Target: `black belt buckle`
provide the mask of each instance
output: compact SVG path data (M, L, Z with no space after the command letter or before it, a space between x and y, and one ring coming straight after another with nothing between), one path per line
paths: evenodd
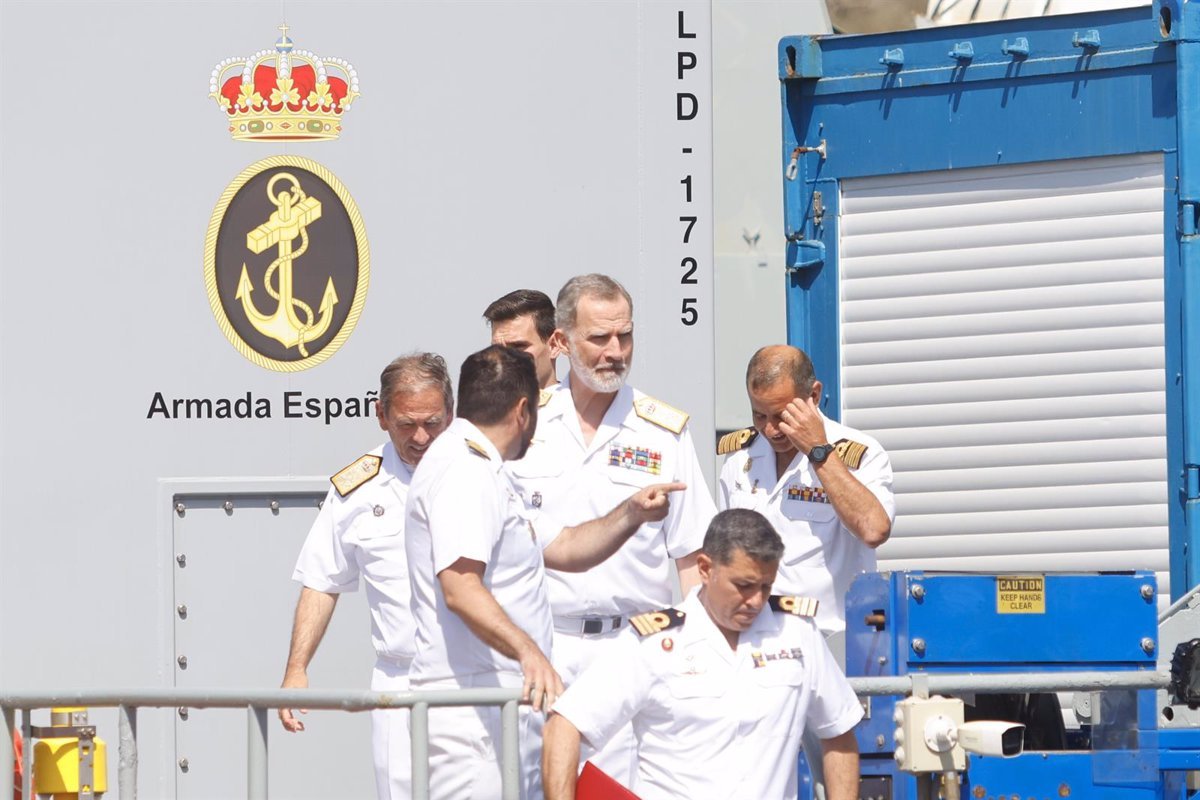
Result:
M597 618L588 618L583 620L582 631L583 634L599 634L604 632L604 620Z

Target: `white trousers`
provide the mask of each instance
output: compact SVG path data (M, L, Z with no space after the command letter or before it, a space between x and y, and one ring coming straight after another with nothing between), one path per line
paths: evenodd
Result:
M570 687L587 666L593 662L605 648L610 646L614 638L622 634L623 629L596 635L569 634L555 631L553 635L552 658L553 664L566 686ZM581 754L581 764L588 761L627 788L631 787L637 771L637 746L631 725L627 724L613 735L603 747L596 751L584 741Z
M408 800L411 796L411 746L409 732L409 709L376 709L371 711L372 747L378 800ZM372 672L371 691L409 691L409 664L380 656Z
M500 800L502 793L500 757L501 737L501 709L497 707L435 707L429 709L429 768L431 800ZM541 769L543 714L523 705L518 712L518 738L521 800L543 800ZM496 675L479 675L448 681L422 682L416 689L474 688L509 685L512 681L502 681L498 684ZM520 686L520 676L516 676L516 686Z

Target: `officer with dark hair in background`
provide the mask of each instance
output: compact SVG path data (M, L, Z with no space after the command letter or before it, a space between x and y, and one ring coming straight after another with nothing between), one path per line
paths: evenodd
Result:
M555 359L559 352L550 340L555 328L555 307L549 296L539 290L519 289L509 293L491 303L482 314L491 327L491 343L512 347L527 353L534 359L539 387L544 391L558 384ZM544 405L551 393L543 391L539 398L539 405Z

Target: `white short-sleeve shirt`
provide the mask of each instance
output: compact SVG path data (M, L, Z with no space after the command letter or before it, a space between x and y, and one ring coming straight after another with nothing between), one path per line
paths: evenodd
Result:
M666 606L672 602L669 562L700 549L706 529L716 510L700 467L688 426L678 434L638 415L634 403L647 396L627 385L618 391L591 443L585 445L567 380L556 389L548 402L539 409L537 431L533 444L523 459L509 463L508 470L526 502L567 525L577 525L604 515L640 489L653 484L674 481L686 482L688 490L671 495L669 515L663 521L645 524L610 559L583 573L566 573L549 570L551 604L557 616L631 615L649 608Z
M401 460L392 444L388 443L370 452L382 459L379 472L373 478L342 497L334 489L330 490L301 550L292 578L312 590L335 594L357 590L360 576L365 583L372 624L372 641L377 654L400 660L410 660L414 654L413 642L415 629L410 609L409 574L405 549L405 524L404 511L413 469Z
M638 768L632 791L644 800L753 798L757 800L793 800L797 795L796 762L804 729L811 729L821 738L832 738L852 729L863 716L862 708L828 650L822 636L810 620L765 608L747 631L741 633L736 651L731 649L694 590L678 608L686 614L682 625L640 638L630 629L590 666L556 703L554 710L570 721L592 746L598 747L630 720L638 743Z
M502 609L549 656L551 644L551 620L540 536L556 536L560 529L543 516L526 508L503 468L501 456L489 439L465 418L456 418L428 449L412 480L406 512L408 560L412 587L412 608L416 624L416 654L410 673L414 682L454 679L470 676L498 675L498 685L520 685L520 664L496 651L475 636L460 617L448 609L436 575L463 557L485 563L484 583Z
M774 586L775 593L815 597L820 601L816 624L826 632L845 629L845 595L857 573L876 570L876 553L842 524L820 483L806 454L798 453L782 476L776 480L775 454L766 438L759 435L745 448L730 455L721 469L718 502L721 508L749 508L760 512L770 521L784 541L785 549ZM874 438L824 417L828 441L835 443L845 438L866 446L861 464L850 472L879 500L890 520L895 518L895 504L892 489L893 473L888 455Z

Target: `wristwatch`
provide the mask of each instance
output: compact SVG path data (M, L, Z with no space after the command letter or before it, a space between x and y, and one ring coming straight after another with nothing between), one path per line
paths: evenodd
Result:
M834 447L829 444L822 444L814 447L809 451L808 456L809 460L815 464L820 464L826 461L830 454L834 451Z

